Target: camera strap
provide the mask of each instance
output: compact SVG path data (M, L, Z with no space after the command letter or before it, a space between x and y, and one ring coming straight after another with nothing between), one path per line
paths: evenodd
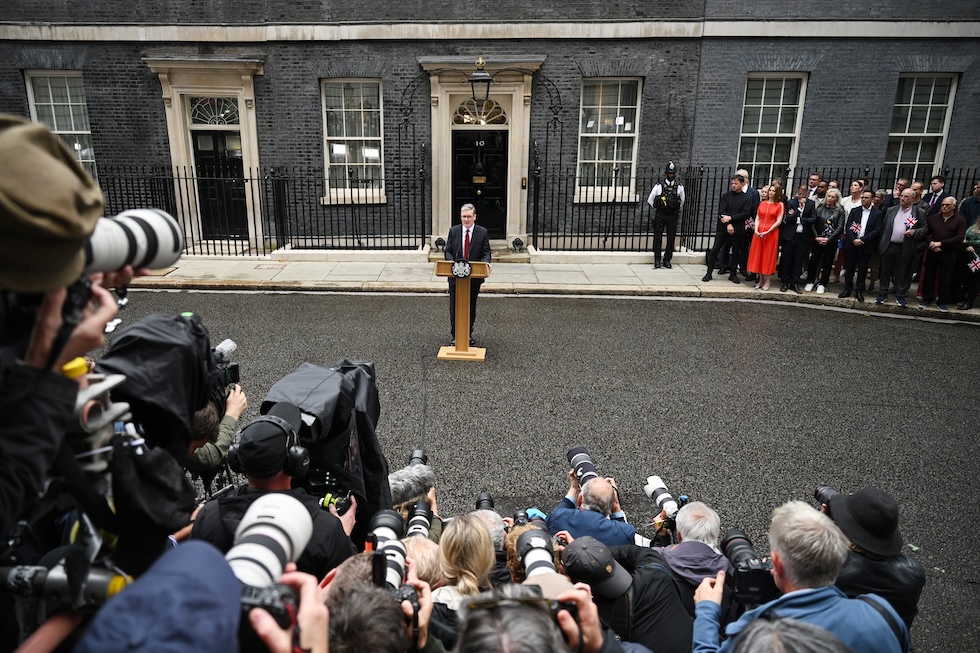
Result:
M898 641L901 649L903 653L908 653L907 639L903 635L902 629L888 610L877 601L866 595L861 595L855 598L869 605L875 609L882 617L886 622Z

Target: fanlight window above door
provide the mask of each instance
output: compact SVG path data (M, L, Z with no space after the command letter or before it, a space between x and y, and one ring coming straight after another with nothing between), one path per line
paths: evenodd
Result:
M239 125L239 115L238 104L236 98L220 97L190 97L190 122L195 125Z
M490 99L479 101L472 99L467 99L459 105L453 116L453 123L459 125L494 125L507 124L507 116L503 108L496 102Z

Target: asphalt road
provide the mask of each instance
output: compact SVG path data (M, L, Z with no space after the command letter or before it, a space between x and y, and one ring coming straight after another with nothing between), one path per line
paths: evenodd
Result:
M977 403L978 325L866 315L858 312L761 303L647 298L481 297L475 337L488 351L485 363L437 361L437 350L449 340L446 296L291 294L237 294L133 291L123 324L149 313L191 310L203 316L215 343L228 336L235 341L252 417L269 386L303 361L327 365L343 357L375 363L383 411L377 430L392 469L404 464L411 449L424 446L437 473L440 513L450 515L471 509L479 492L489 489L502 513L533 505L548 511L567 490L565 451L574 444L587 445L602 473L617 477L630 521L645 525L656 511L641 489L648 474L662 475L672 492L705 501L721 514L723 528L744 528L761 552L768 552L765 534L772 508L791 498L811 501L815 486L826 483L850 492L872 484L893 494L902 506L902 533L929 576L912 635L916 651L980 650L980 597L975 524L980 523L976 480L980 421Z

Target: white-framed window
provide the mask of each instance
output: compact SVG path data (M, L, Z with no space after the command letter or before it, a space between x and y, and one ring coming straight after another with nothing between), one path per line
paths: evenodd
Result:
M892 180L900 176L927 181L943 160L948 130L957 83L956 75L918 74L905 74L900 76L889 131L889 139L885 157L885 168Z
M641 91L640 79L589 78L582 81L575 202L634 201L634 174L637 151L637 136Z
M746 81L738 157L738 167L747 169L756 186L762 185L775 177L784 178L788 168L795 167L807 80L805 75L779 73L749 74Z
M322 81L322 99L324 118L324 140L327 186L331 202L384 202L383 131L381 84L379 80L359 79L328 79Z
M26 76L28 96L32 121L45 125L61 138L75 154L76 158L94 178L96 174L95 154L93 148L83 80L81 72L65 71L29 71Z

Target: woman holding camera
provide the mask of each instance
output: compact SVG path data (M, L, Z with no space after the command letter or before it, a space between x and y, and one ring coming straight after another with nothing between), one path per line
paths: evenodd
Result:
M465 601L491 588L490 574L496 560L494 546L488 527L473 513L454 518L446 525L439 542L439 562L446 585L433 591L432 597L434 604L433 617L436 622L436 635L448 650L455 646L459 622L458 613Z

